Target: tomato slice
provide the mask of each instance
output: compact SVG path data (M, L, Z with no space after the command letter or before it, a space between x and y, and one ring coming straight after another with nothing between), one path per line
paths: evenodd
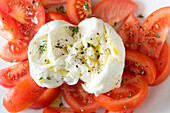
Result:
M76 112L69 108L59 108L51 107L48 107L44 108L44 109L43 113L76 113Z
M140 51L141 51L149 56L154 59L158 58L160 54L162 48L165 40L168 33L168 27L170 27L170 7L163 7L165 8L161 8L150 14L145 20L142 26L140 38L141 48L140 46Z
M166 41L165 42L161 51L159 58L156 60L154 60L154 61L156 68L157 71L156 78L153 84L150 85L154 86L157 85L161 83L167 78L170 73L170 49Z
M129 110L121 111L117 112L111 111L106 110L105 113L133 113L133 110Z
M29 69L29 63L26 61L25 61L7 68L0 70L0 85L4 86L2 87L11 88L15 86L15 85L24 80L30 76Z
M69 19L75 24L77 24L91 15L92 13L90 0L67 0L67 11Z
M103 0L99 1L93 8L92 11L95 16L96 17L100 18L104 21L108 23L112 26L115 26L115 24L126 18L126 17L138 8L136 4L130 0Z
M15 32L12 32L11 36L14 36L6 39L13 39L11 40L1 48L0 53L0 58L2 58L4 60L9 61L16 60L17 62L26 60L27 58L27 53L28 45L30 41L38 30L45 22L45 14L43 6L40 4L39 0L2 0L0 6L0 11L1 11L8 15L8 18L4 18L5 20L9 18L10 18L9 24L10 23L16 24L12 27L12 25L5 27L11 28L10 30L15 29ZM4 24L0 26L4 26ZM11 33L11 32L12 31L8 32Z
M140 27L140 23L139 22L136 18L136 17L131 14L128 16L128 17L118 29L117 32L122 39L125 47L127 48L125 49L137 50L139 46L138 41Z
M48 22L56 20L63 20L67 22L71 23L71 22L68 17L68 16L62 13L56 12L50 12L52 13L47 13L45 14L46 18L46 22Z
M153 83L156 77L156 68L154 64L154 63L151 58L150 58L146 55L140 52L132 50L126 50L125 66L125 70L129 70L135 74L136 75L140 75L146 79L149 85Z
M107 93L101 94L97 97L95 97L95 99L100 105L106 109L111 111L118 112L118 113L127 110L131 110L136 108L141 105L147 96L148 92L148 86L146 80L144 79L140 76L136 76L129 72L125 71L124 71L122 83L120 88L117 88L112 90Z
M62 85L61 89L62 93L63 96L65 100L70 107L77 112L85 112L89 113L94 111L98 109L100 106L94 99L94 95L84 91L83 87L82 89L82 83L84 83L80 81L75 85L67 85L66 83Z
M35 102L44 92L45 90L46 92L46 88L39 87L34 81L31 77L30 77L26 79L21 82L11 89L5 96L3 100L3 104L7 111L10 112L19 112L27 108Z
M44 6L53 5L62 4L67 2L67 0L40 0L43 5Z
M56 87L58 88L47 89L41 97L36 100L37 101L33 103L29 108L34 109L40 109L48 106L56 99L60 92L60 87Z

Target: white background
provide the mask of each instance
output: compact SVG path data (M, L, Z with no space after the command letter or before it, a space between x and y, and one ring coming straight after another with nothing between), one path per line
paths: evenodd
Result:
M160 85L156 86L157 87L150 88L148 97L147 98L141 106L134 111L134 113L170 113L170 78L169 76L167 80ZM170 0L132 0L138 5L138 9L134 12L134 14L136 17L140 14L144 15L144 18L146 18L149 14L157 9L162 8L160 7L170 6ZM0 113L8 113L3 106L3 98L8 91L8 89L6 89L1 86L0 87ZM7 67L14 64L15 63L8 63L0 59L0 69ZM35 110L27 109L21 112L19 113L42 113L43 110ZM0 42L0 48L5 42L5 40L0 37L1 41ZM168 34L167 41L169 44L170 46L170 31ZM97 113L103 113L104 111L101 107L98 111L97 109ZM92 5L94 5L98 1L100 0L92 0ZM141 22L141 25L144 20L145 19L139 18L137 19Z

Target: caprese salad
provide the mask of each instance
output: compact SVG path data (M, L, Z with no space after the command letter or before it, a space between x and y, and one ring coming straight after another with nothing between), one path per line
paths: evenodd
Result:
M8 112L20 112L27 108L36 109L44 109L43 113L74 113L79 112L88 113L95 112L101 106L106 109L105 113L131 113L144 102L148 94L148 87L160 84L167 78L170 72L170 48L166 41L166 37L170 26L170 6L161 8L150 14L141 25L136 17L131 13L139 7L133 1L129 0L101 0L92 8L90 0L0 0L0 36L6 39L8 42L0 48L0 58L10 63L18 62L16 65L0 70L0 85L6 88L11 88L5 96L3 100L3 105ZM57 8L54 12L47 11L49 5L57 5L66 3L67 11L62 7ZM62 96L70 108L64 107L61 102L60 96ZM122 21L124 22L116 29L112 28ZM140 14L138 18L144 18Z

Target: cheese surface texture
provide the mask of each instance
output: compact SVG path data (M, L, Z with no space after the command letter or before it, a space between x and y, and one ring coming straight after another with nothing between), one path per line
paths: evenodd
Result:
M31 76L39 86L50 88L58 87L64 82L70 85L75 85L80 79L84 82L83 86L84 90L90 93L94 93L96 96L102 93L108 92L112 89L120 87L121 80L124 67L125 59L125 49L122 41L120 37L112 27L106 23L99 19L94 18L90 18L83 21L77 26L68 23L60 20L56 20L46 24L42 26L38 32L30 43L28 53L29 62L30 68L30 72Z

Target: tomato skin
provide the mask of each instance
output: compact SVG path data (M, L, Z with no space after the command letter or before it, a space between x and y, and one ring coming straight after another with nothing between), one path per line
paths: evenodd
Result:
M133 110L127 110L118 112L110 111L106 110L105 113L133 113Z
M9 40L11 40L3 46L0 51L0 58L1 58L6 61L11 62L12 60L16 60L16 62L27 60L27 54L28 46L30 41L33 37L34 35L43 24L45 24L45 14L43 6L40 4L39 0L33 0L35 1L33 4L32 0L2 0L0 6L0 11L4 12L8 16L7 20L9 17L9 23L15 24L14 26L6 23L1 23L3 24L10 25L5 27L12 28L10 29L5 32L10 32L6 34L10 34L12 32L10 30L14 30L11 35L12 36L8 38L4 37ZM4 29L0 29L1 30L3 30Z
M43 95L35 101L37 102L35 102L28 108L35 109L40 109L48 106L56 99L60 92L60 87L56 87L58 88L46 89L48 90L43 93L45 94L41 94Z
M87 18L92 14L91 7L91 5L90 0L67 0L67 10L68 16L71 21L72 22L77 25L78 23ZM86 11L84 7L84 4L87 3L89 7L89 10L91 11Z
M62 4L67 2L67 0L40 0L43 5L44 6L53 5Z
M147 96L148 94L148 85L145 79L144 79L140 76L136 76L134 75L130 72L124 71L123 77L123 81L121 87L114 89L106 93L102 94L101 94L97 97L95 97L95 99L101 106L107 110L116 112L120 113L118 112L122 111L136 109L137 107L141 105Z
M137 21L136 17L131 14L130 14L120 27L118 28L117 32L122 39L124 44L126 48L126 49L137 50L138 50L139 44L138 45L138 40L140 28L140 24L138 20Z
M25 62L22 62L13 66L5 68L5 69L0 70L0 85L4 86L2 87L11 88L15 86L15 85L29 77L30 77L29 68L29 64L26 60Z
M80 81L75 85L68 85L65 83L63 84L61 88L62 94L64 98L64 99L67 103L74 111L79 112L88 113L92 112L96 110L101 106L95 101L94 96L93 94L89 94L87 91L86 93L82 87L82 83L84 82Z
M31 77L30 77L26 79L21 82L12 88L5 96L3 100L3 105L9 113L10 112L19 112L27 108L35 102L44 92L45 90L46 92L46 88L39 87L34 81Z
M150 85L153 86L157 85L161 83L169 76L170 72L170 49L166 41L165 42L161 51L159 58L155 60L154 61L156 67L157 73L155 80L153 84Z
M99 1L93 8L92 11L95 16L95 17L99 17L100 18L104 21L111 25L111 26L115 26L115 22L117 23L124 19L135 10L138 8L136 4L130 0L103 0Z
M67 15L57 12L50 12L52 13L48 13L44 14L46 15L46 23L51 21L58 20L63 20L67 22L71 23L71 22L68 17Z
M165 40L168 33L168 27L170 27L170 7L164 7L162 8L161 8L152 13L147 17L142 25L141 34L139 40L140 38L140 42L142 45L140 47L140 51L146 54L152 58L153 59L157 59L159 56L163 46Z
M61 108L51 107L48 107L44 108L44 109L43 113L76 113L76 112L69 108Z
M156 68L154 64L154 63L151 58L150 58L146 55L140 52L132 50L126 50L126 56L125 61L126 59L125 68L125 69L129 70L133 72L137 75L140 75L146 79L149 85L153 83L156 77Z

